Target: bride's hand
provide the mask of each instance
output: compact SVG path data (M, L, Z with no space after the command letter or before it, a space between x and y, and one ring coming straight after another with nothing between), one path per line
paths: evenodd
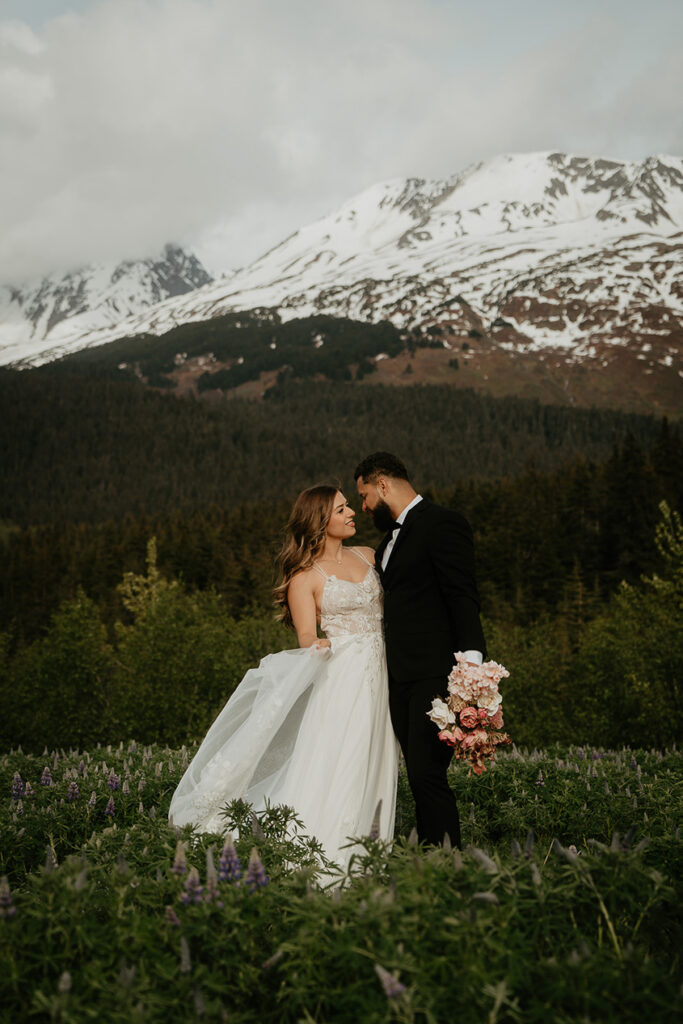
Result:
M318 653L323 657L329 657L331 650L331 641L326 638L315 640L310 646L311 651Z

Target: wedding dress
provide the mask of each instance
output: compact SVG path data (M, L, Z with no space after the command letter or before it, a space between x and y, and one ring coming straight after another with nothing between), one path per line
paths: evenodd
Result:
M345 868L352 853L348 838L369 835L379 799L381 804L379 837L389 841L393 836L397 778L398 748L389 717L387 675L382 623L382 590L376 570L368 563L367 573L359 584L330 575L315 567L325 577L321 606L321 628L332 643L330 650L309 648L287 650L266 656L255 669L249 670L208 732L172 797L168 816L174 825L192 824L201 832L222 832L227 826L221 811L232 799L243 798L258 812L267 804L286 804L294 808L308 833L319 839L328 858Z

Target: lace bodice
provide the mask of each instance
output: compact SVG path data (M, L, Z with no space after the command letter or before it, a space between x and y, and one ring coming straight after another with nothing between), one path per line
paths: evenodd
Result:
M382 600L383 592L377 573L373 567L369 566L364 579L358 583L337 578L334 574L326 577L321 604L321 628L329 639L360 634L382 636L383 607Z

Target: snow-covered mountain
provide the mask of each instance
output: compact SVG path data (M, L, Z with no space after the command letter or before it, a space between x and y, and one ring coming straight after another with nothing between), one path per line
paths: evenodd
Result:
M213 280L195 256L176 245L167 245L158 259L128 260L117 263L88 266L67 274L50 276L20 287L0 286L0 363L44 361L45 355L68 338L73 348L83 347L94 330L113 328L131 316L172 297L179 296L209 283Z
M320 313L377 321L387 318L403 328L424 329L439 325L447 348L468 337L509 352L560 351L566 360L602 361L606 348L627 347L640 353L655 350L658 364L671 367L678 358L683 314L683 158L661 156L634 163L550 153L503 155L442 181L396 180L372 186L330 215L298 231L248 267L112 324L111 320L95 329L95 317L64 320L39 343L0 351L0 361L44 361L86 346L141 332L161 333L184 322L208 319L232 310L276 308L284 319Z

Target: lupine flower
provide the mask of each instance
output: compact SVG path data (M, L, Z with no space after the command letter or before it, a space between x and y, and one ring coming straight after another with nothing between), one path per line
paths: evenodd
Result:
M181 936L180 943L180 973L190 973L191 969L191 963L189 946L185 937L186 936Z
M16 808L14 817L16 821L16 816L23 814L23 802L21 798L17 801Z
M11 794L12 792L12 800L18 800L23 796L24 790L24 784L20 774L21 773L15 772L13 777Z
M138 783L138 792L142 792L144 789L146 784L144 778L141 778Z
M126 795L130 794L130 787L128 778L127 778L123 780L122 789L122 793Z
M116 790L120 789L121 785L120 777L112 769L108 777L107 782L108 787L112 790Z
M115 814L115 806L113 796L110 796L105 809L105 814L113 817Z
M64 971L59 979L57 988L60 994L64 995L70 992L72 985L72 980L71 975L68 971Z
M240 859L235 849L231 836L228 836L225 843L219 859L218 874L219 881L229 881L236 882L241 878L242 872L242 868Z
M29 781L26 781L24 789L24 797L30 797L34 795L34 790Z
M179 875L185 874L187 870L187 866L185 852L185 844L183 841L179 840L176 847L175 856L172 868L172 873Z
M203 887L200 882L199 876L197 870L193 866L190 870L184 884L184 891L180 896L180 901L186 905L193 903L198 903L202 901L203 891Z
M541 770L540 769L536 780L536 781L535 785L544 787L545 785L545 780L543 774Z
M388 999L393 1000L402 997L406 991L406 987L392 974L379 964L375 964L375 969L385 994Z
M268 884L269 880L255 846L251 852L248 868L244 878L244 882L251 892Z
M216 902L218 906L222 906L221 901L217 899L219 893L218 886L218 878L213 855L213 847L209 847L206 852L206 888L204 898L205 902Z
M70 801L76 801L79 797L79 789L78 784L74 781L70 781L67 794L67 799Z
M166 906L165 911L165 919L167 923L174 927L180 927L180 921L177 915L174 910L171 906Z
M264 842L266 838L259 821L253 810L251 812L251 827L252 835L259 841Z
M380 798L377 805L373 819L369 835L370 841L377 841L380 836L381 810L382 808L382 799Z
M85 763L83 759L81 759L79 763L78 770L78 772L82 775L80 776L84 776L86 772L86 768Z
M91 809L95 807L96 803L96 795L94 791L92 791L89 801L88 805Z
M632 770L636 770L638 766L637 762L634 756L632 754L630 762L630 769Z
M16 912L7 877L3 876L0 880L0 918L8 918L13 916Z

